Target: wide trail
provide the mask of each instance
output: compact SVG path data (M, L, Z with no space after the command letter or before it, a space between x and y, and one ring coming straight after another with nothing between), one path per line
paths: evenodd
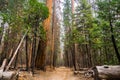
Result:
M48 67L44 73L44 71L40 71L40 70L35 71L34 77L33 77L29 75L27 74L29 73L22 73L26 75L26 79L21 79L24 80L92 80L94 79L89 79L85 78L85 77L82 73L80 76L80 74L78 75L74 75L73 71L69 68L63 67L58 67L60 68L56 68L53 70L49 68ZM20 78L19 80L21 80Z

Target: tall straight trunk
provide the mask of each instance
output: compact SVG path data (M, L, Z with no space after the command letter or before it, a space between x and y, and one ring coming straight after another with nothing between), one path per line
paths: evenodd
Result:
M73 45L71 46L72 50L71 48L72 52L72 57L73 65L75 72L77 70L76 66L75 53L75 45Z
M82 49L80 43L79 46L79 59L80 57L79 62L79 69L82 68L82 63L83 65L82 61L83 63L82 59L83 61L82 53Z
M70 53L68 49L67 48L66 58L67 62L67 66L70 67L70 62L69 57L70 59L69 54Z
M102 65L103 63L103 59L105 58L102 58L102 49L100 47L99 50L98 50L100 54L100 60L99 64Z
M26 46L25 44L26 50L26 69L28 72L29 65L28 61L29 63L28 58L28 35L26 35Z
M35 53L35 40L33 38L32 47L32 57L31 64L31 68L34 75L34 66L35 68L34 64L35 65L34 61Z
M74 13L74 0L71 0L72 8L72 13Z
M72 59L73 61L72 52L70 50L69 59L70 68L74 67L73 66Z
M89 46L90 45L86 44L86 49L87 59L88 63L87 61L88 64L88 67L92 67L91 55Z
M52 38L51 42L52 46L51 57L51 67L54 66L54 33L55 21L55 0L53 0L52 4L53 2L53 6L52 19Z
M77 65L77 58L78 54L77 56L78 52L78 44L76 42L74 45L74 50L75 48L74 52L75 50L74 54L75 62L76 70L78 66Z
M94 56L93 54L93 60L94 66L98 64L97 60L97 56L98 56L96 52L97 48L96 50L94 49L93 48L93 52Z
M120 65L120 56L117 46L115 38L113 32L114 34L112 22L111 15L112 12L110 10L111 9L109 5L109 24L111 33L111 38L113 45L116 55L117 58ZM110 2L110 0L109 0L109 4Z
M38 69L44 70L45 72L45 64L46 66L45 61L46 54L45 56L46 45L46 41L41 39L39 39L38 46L37 54L35 62L35 67Z
M54 45L54 49L53 58L53 67L54 67L58 66L56 64L57 60L56 62L57 58L57 54L56 49L57 49L56 42L56 32L54 32L54 43L53 41ZM53 24L57 27L56 23ZM56 31L55 27L54 28Z
M32 45L33 45L31 41L30 40L29 47L29 52L28 50L29 54L29 63L28 61L29 67L29 71L31 67L32 57Z
M48 18L44 21L44 28L46 32L46 45L47 43L46 48L45 54L47 54L51 53L52 46L51 48L52 41L52 35L51 31L52 33L51 26L52 17L52 13L53 5L52 7L53 3L53 0L46 0L46 5L49 9L49 13L50 13ZM46 55L46 62L49 66L51 61L50 59L50 56L52 55Z
M55 51L53 54L53 67L56 67L56 59L57 57Z
M31 66L33 75L34 74L35 62L36 50L36 40L37 34L36 36L37 29L36 29L34 31L34 36L32 46L32 59ZM35 27L36 28L36 25Z
M116 56L118 60L120 65L120 56L117 46L115 38L113 34L113 27L111 22L110 22L111 34L111 38L113 45L116 55Z
M107 62L109 62L109 60L107 48L105 45L104 48L105 60ZM105 40L104 39L104 41L105 41Z
M84 44L81 45L82 51L82 67L86 67L86 54Z
M5 39L5 38L7 31L7 29L4 25L3 33L0 44L0 54L1 54L3 50L5 43L4 45Z

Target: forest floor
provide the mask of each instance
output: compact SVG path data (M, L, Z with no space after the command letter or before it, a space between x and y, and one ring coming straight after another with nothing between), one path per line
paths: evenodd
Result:
M94 79L89 79L85 78L83 74L75 75L74 74L72 70L68 68L64 67L60 67L58 68L54 68L56 69L52 70L48 68L45 72L43 71L38 71L40 70L35 71L35 75L33 76L32 77L31 73L27 72L22 72L21 71L20 76L18 80L92 80Z

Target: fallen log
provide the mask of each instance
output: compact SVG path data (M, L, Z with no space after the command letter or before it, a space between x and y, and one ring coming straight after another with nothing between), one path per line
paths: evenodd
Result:
M6 71L4 72L0 72L0 76L1 74L0 79L1 80L16 80L18 78L19 72L20 71Z
M1 67L0 68L0 79L2 76L2 74L6 65L7 59L4 59Z
M95 80L103 80L101 79L110 80L120 80L120 66L118 65L113 66L111 65L108 66L106 65L102 66L97 66L92 68L92 69L85 73L86 74L90 74L92 78L93 75L94 79Z
M88 72L88 68L81 68L78 70L74 71L74 75L80 74L84 74L87 70Z
M4 59L1 67L0 68L0 69L4 70L4 69L6 65L7 59Z
M6 71L2 73L2 78L0 79L5 80L16 80L17 76L17 72L13 71Z
M4 59L1 67L0 68L0 80L16 80L17 77L19 73L19 71L4 71L6 65L7 59Z
M98 75L98 78L100 78L100 79L107 79L110 80L111 79L113 80L115 79L115 80L120 80L120 66L119 65L116 65L116 66L107 66L107 65L104 65L104 66L96 66L96 68L95 69L93 69L95 71L96 76ZM95 70L96 69L96 70Z

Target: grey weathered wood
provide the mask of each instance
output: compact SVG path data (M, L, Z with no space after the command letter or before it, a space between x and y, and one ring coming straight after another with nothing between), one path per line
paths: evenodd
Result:
M0 80L14 80L16 77L18 73L18 71L4 71L6 65L7 59L4 59L1 67L0 68Z
M2 76L2 74L4 70L7 60L8 59L4 59L1 67L0 68L0 79Z
M109 65L106 65L102 66L97 66L90 68L87 72L86 70L84 74L86 78L87 77L94 77L94 80L120 80L120 65L116 65L112 66L114 65L111 65L107 66Z
M2 76L0 76L0 80L16 80L19 73L18 71L7 71L0 73Z
M0 68L1 69L3 69L3 71L6 65L7 59L4 59L1 67Z
M12 71L6 71L2 73L2 80L13 80L16 75L16 72Z
M100 79L106 79L110 80L108 79L113 80L120 80L120 66L118 65L113 66L111 65L112 66L108 66L104 65L106 66L96 66L96 70L94 67L95 77L98 77L95 79L96 80L98 79L97 78L100 78L98 80Z

